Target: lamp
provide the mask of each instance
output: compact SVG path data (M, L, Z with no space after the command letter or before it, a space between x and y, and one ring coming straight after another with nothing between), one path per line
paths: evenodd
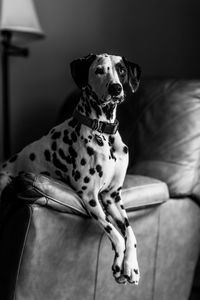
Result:
M9 93L9 56L22 56L27 57L29 53L28 49L23 46L34 40L39 39L44 37L44 34L40 26L39 22L34 5L33 0L2 0L1 10L0 25L0 30L2 37L1 43L2 47L1 51L2 67L2 82L3 116L3 156L6 160L10 155L10 113L9 108L10 104Z

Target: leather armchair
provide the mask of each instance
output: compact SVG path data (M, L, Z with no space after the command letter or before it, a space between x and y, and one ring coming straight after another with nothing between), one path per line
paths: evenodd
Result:
M131 158L128 173L123 186L123 199L138 242L138 256L141 274L141 279L138 287L131 285L118 285L113 279L111 269L113 254L109 240L95 222L88 215L80 198L67 186L58 181L41 175L27 174L18 178L3 192L0 213L0 294L3 300L70 299L103 299L166 300L189 299L199 253L200 237L199 183L200 111L200 80L148 79L142 82L139 92L124 103L119 111L120 130L124 140L129 146ZM72 94L67 101L67 111L72 110L75 103Z

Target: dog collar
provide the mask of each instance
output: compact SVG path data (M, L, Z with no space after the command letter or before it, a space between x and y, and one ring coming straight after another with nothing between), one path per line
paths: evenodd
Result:
M111 123L100 121L97 119L92 119L88 117L83 115L76 110L75 110L73 114L73 117L78 121L87 126L91 128L92 130L97 131L101 133L111 134L115 134L117 132L119 124L118 120L116 119L114 123Z

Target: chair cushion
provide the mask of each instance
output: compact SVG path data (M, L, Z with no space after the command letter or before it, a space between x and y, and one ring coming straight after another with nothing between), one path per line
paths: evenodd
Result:
M61 212L76 214L88 217L88 213L82 200L75 192L72 188L62 182L43 175L37 175L30 173L29 173L18 176L8 188L7 191L11 190L15 193L17 193L17 198L28 204L38 204L42 206L50 207ZM162 203L169 198L168 189L165 183L158 180L142 176L127 175L124 184L122 191L122 197L126 208L130 211ZM6 194L4 198L9 198Z
M200 80L186 80L148 79L142 83L138 101L138 116L136 122L136 126L132 138L132 142L134 139L134 147L135 153L131 158L133 159L131 168L129 171L133 174L139 174L160 179L168 184L171 197L193 196L199 199L200 191L200 180L199 176L200 158Z

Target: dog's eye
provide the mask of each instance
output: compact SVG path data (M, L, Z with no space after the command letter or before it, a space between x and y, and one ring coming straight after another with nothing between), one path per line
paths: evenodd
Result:
M105 73L103 68L101 67L97 67L95 71L95 74L98 75L103 75Z
M124 76L126 75L126 69L125 68L120 66L118 69L119 75Z

